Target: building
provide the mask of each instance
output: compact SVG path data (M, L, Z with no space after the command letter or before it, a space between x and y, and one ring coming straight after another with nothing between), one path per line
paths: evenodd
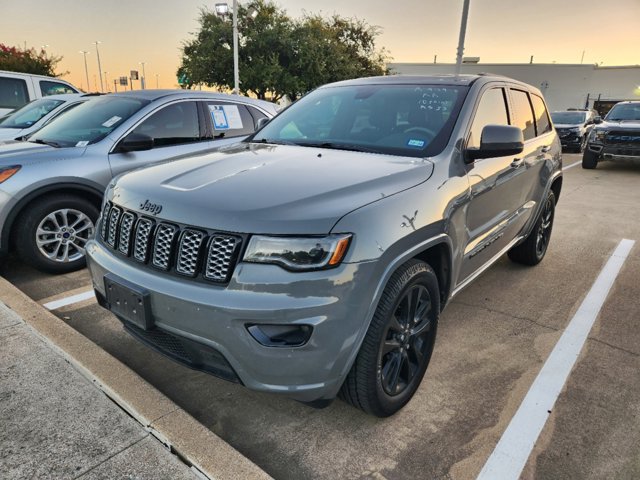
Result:
M640 100L640 65L630 66L616 66L606 67L588 64L499 64L463 63L461 73L470 74L485 72L507 76L538 87L544 95L550 110L563 110L569 108L596 108L603 116L617 101L628 100ZM396 74L418 75L445 74L454 73L455 64L425 63L389 63L388 67Z

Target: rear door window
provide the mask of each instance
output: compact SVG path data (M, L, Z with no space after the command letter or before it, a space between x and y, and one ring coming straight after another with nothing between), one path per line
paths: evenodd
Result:
M213 129L213 138L228 138L249 135L255 131L255 121L246 106L227 102L207 101L206 105Z
M69 86L65 84L59 82L47 81L39 81L42 96L46 96L60 94L68 94L79 93Z
M532 139L536 136L534 118L528 93L526 91L511 89L510 91L511 95L514 121L514 125L522 129L523 135L525 141Z
M29 102L29 96L26 81L22 79L14 78L0 77L0 108L9 108L14 109L22 106Z

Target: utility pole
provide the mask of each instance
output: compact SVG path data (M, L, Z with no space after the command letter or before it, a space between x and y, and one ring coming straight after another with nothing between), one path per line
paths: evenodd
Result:
M238 29L238 4L237 0L233 0L233 22L233 45L234 77L234 89L233 93L237 95L239 94L239 60L238 51L239 45L238 36L239 38Z
M145 66L146 62L139 62L139 63L142 67L143 72L142 73L141 84L141 88L143 91L146 87L146 79Z
M465 39L468 14L470 0L464 0L460 31L457 53L455 72L456 76L460 74L463 56Z
M98 76L100 77L101 87L101 92L104 92L104 86L101 71L102 73L100 58L98 46L98 44L103 43L97 40L93 42L95 44L97 56L98 68Z
M579 63L583 64L585 53L586 51L584 50L582 51L581 62Z

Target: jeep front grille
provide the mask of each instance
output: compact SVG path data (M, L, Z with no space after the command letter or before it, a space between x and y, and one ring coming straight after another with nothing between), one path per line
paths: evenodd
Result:
M240 236L216 232L209 232L193 228L160 221L156 222L150 218L141 216L107 202L103 214L100 236L109 247L126 257L131 258L139 262L167 272L174 272L184 276L204 278L209 281L221 283L227 282L233 272L242 241Z

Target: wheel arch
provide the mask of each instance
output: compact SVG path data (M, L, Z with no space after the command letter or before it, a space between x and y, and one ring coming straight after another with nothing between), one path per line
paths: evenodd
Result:
M15 222L30 204L44 197L52 195L61 194L75 195L88 201L95 205L98 210L100 209L104 192L95 187L87 185L74 183L57 183L40 187L21 198L12 209L7 218L2 228L1 238L0 243L2 246L3 253L7 253L14 248L13 227Z
M550 188L553 192L555 196L556 203L557 205L558 199L559 200L562 187L563 180L563 176L562 175L558 175L553 181Z

